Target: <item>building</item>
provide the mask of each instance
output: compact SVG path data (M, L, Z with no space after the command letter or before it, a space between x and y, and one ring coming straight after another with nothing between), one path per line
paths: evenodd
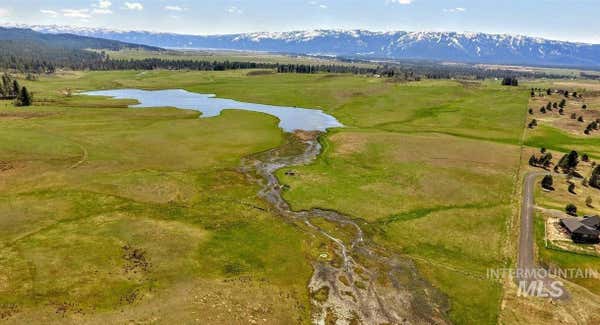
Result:
M595 229L600 231L600 216L584 216L584 219L580 222L587 226Z
M570 235L572 240L576 243L595 244L600 242L600 232L597 227L600 227L600 217L594 216L596 217L591 217L582 219L573 217L574 218L564 218L560 220L560 223Z

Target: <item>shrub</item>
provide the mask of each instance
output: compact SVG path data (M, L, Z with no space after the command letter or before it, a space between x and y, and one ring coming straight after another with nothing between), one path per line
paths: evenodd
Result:
M577 216L577 208L574 204L570 203L566 205L565 209L566 213L573 216Z

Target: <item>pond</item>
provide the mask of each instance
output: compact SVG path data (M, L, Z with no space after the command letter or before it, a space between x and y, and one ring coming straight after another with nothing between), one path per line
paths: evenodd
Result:
M135 89L116 89L112 90L91 91L80 93L84 95L112 97L118 99L135 99L140 103L129 107L172 107L200 111L203 118L218 116L223 109L235 109L260 112L274 116L280 120L279 127L288 133L295 130L316 131L325 131L329 128L344 126L336 118L323 112L322 110L293 107L279 106L242 102L230 99L218 98L212 94L199 94L180 89L150 91Z

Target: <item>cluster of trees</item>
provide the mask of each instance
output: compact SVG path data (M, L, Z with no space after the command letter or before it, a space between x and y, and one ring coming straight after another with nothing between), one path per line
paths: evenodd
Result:
M551 166L552 162L552 155L549 151L548 153L545 148L542 148L540 157L536 157L536 155L535 154L530 157L529 162L530 165L536 167L548 168Z
M273 69L277 67L277 64L269 63L243 62L225 60L220 62L216 61L187 60L179 60L152 58L140 59L110 59L107 55L105 59L88 66L89 70L153 70L157 69L176 70L220 71L243 69Z
M321 72L332 73L342 73L365 74L377 74L381 68L360 67L352 65L333 65L335 64L327 65L319 65L297 64L283 64L279 65L276 65L277 73L306 73L308 74Z
M32 103L32 96L25 86L21 87L17 79L12 78L9 74L5 73L1 76L0 91L0 99L10 99L15 100L15 106L30 106Z
M12 78L11 76L4 72L1 79L0 90L0 99L16 99L19 94L21 89L17 80Z
M600 74L592 73L580 72L581 77L583 78L596 80L600 80Z
M504 77L501 84L504 86L518 86L518 79L515 77Z
M536 127L538 124L536 119L532 119L532 121L528 124L528 128L532 129ZM530 109L530 114L532 114L532 112Z
M570 153L564 155L559 161L555 167L555 171L559 172L559 169L566 173L576 173L575 170L579 163L579 155L576 150L575 152L573 149Z
M564 113L564 109L566 105L566 101L567 100L563 99L559 102L553 102L549 101L546 105L540 108L540 112L544 114L549 111L553 111L554 109L558 109L559 114L563 115ZM532 113L532 111L529 112Z

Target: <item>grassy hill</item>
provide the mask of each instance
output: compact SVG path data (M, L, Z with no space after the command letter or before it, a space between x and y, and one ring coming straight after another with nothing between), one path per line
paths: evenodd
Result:
M7 68L21 70L29 70L36 67L66 67L77 68L84 62L103 60L104 56L98 52L88 51L88 49L114 51L126 49L135 49L160 51L160 48L97 38L66 34L43 34L29 29L0 27L0 68Z

